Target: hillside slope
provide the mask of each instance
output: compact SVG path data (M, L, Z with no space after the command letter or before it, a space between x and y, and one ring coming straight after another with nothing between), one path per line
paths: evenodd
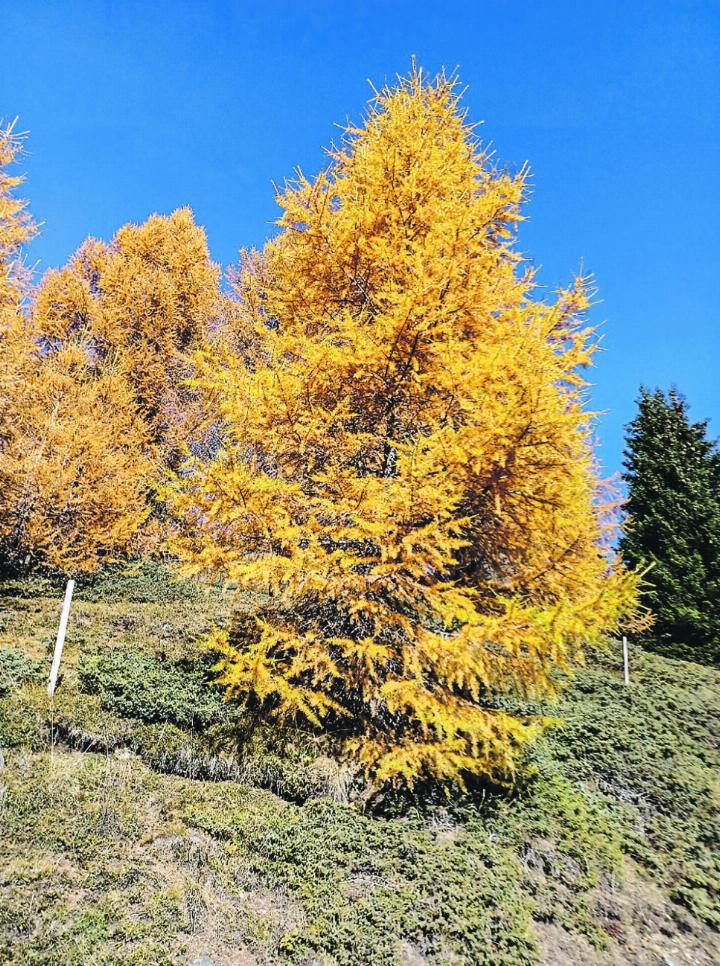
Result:
M539 743L514 793L485 789L448 801L427 789L421 798L365 799L358 780L331 758L320 740L304 733L278 734L262 724L254 730L207 685L207 662L194 643L204 628L227 615L228 603L219 593L206 596L150 570L130 578L110 578L79 590L73 608L60 688L52 704L44 691L62 592L43 581L0 585L0 742L5 754L0 822L0 963L273 963L587 963L708 964L720 961L718 746L720 742L720 675L713 670L632 650L632 687L623 687L618 646L592 657L552 712L564 720Z

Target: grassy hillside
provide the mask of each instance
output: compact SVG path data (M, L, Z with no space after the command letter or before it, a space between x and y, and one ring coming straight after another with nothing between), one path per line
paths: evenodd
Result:
M447 800L430 789L415 797L369 798L356 776L333 760L320 739L301 732L279 734L261 723L256 729L207 685L207 661L194 642L205 627L227 616L228 603L219 592L205 596L189 585L174 585L162 572L145 572L80 588L73 607L60 688L53 703L44 692L63 591L44 582L7 582L0 586L0 741L6 760L0 779L0 963L328 963L388 964L457 963L712 963L720 961L718 746L720 742L720 675L706 668L632 650L633 684L624 688L618 647L593 656L554 711L564 721L537 745L513 793L487 788Z

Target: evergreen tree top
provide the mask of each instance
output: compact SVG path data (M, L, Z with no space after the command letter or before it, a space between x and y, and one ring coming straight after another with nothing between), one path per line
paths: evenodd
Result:
M657 620L647 637L647 643L675 656L714 661L718 658L718 628L720 621L720 453L716 442L708 437L708 421L691 422L686 399L674 388L667 393L642 387L638 401L638 414L628 427L623 477L628 486L628 525L620 546L625 560L633 566L650 566L648 600Z

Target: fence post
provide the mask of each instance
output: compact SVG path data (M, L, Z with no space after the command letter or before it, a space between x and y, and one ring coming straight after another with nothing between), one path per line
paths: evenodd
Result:
M71 601L75 583L74 579L70 578L67 583L64 601L60 620L48 686L48 695L52 697L55 691L69 616Z
M627 636L623 636L623 651L624 673L624 681L625 685L630 685L629 666L629 657Z

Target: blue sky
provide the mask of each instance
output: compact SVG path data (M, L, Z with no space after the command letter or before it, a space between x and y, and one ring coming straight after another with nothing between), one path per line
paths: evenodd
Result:
M472 119L485 121L480 133L508 166L530 161L534 185L519 243L549 289L564 283L581 267L595 275L601 301L591 319L603 325L603 350L592 373L592 405L604 413L598 428L607 472L619 468L624 424L631 418L639 384L677 386L687 395L695 418L711 417L711 433L720 436L720 227L720 4L715 0L607 2L438 2L374 0L363 2L173 2L0 0L0 29L4 38L0 82L0 117L20 117L20 127L29 132L26 193L44 229L29 251L40 270L63 263L88 234L107 239L122 223L189 204L207 231L213 258L227 266L242 245L262 245L276 216L271 183L292 175L295 165L314 173L324 163L322 149L337 133L334 124L359 117L370 93L368 78L377 85L408 68L412 54L429 71L459 65Z

